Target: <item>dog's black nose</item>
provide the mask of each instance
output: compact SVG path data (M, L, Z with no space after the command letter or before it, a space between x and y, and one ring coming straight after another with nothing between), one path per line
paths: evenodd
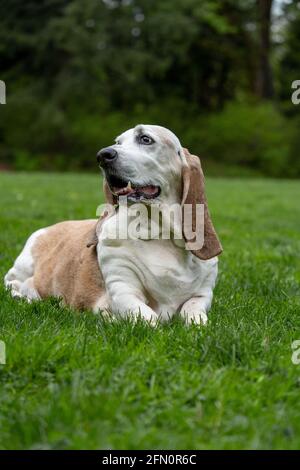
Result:
M107 164L108 162L108 164L113 161L118 157L118 154L116 150L111 147L106 147L108 148L101 149L97 154L97 160L100 165Z

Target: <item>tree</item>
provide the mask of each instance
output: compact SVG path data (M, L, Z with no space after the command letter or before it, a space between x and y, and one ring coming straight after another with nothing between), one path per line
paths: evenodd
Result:
M271 17L273 0L257 0L258 16L258 63L256 83L256 90L259 97L263 99L270 99L274 97L273 75L270 62L271 40Z
M300 79L300 53L299 49L300 39L300 15L299 2L295 0L290 3L285 5L282 14L281 22L284 18L284 26L281 31L281 43L278 68L279 96L282 108L287 115L299 115L299 106L294 106L291 100L292 90L291 86L293 82Z

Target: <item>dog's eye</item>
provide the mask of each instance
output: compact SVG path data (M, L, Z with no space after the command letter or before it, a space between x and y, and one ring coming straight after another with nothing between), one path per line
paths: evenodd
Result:
M141 135L139 138L140 143L144 145L150 145L154 143L154 140L150 137L146 135Z

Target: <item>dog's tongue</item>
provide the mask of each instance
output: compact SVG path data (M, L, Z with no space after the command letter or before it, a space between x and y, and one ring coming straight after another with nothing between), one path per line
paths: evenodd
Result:
M149 196L154 196L157 192L157 187L153 185L148 185L150 186L139 187L139 191Z
M134 192L134 189L130 186L132 185L128 184L127 187L126 187L119 189L115 190L115 194L119 196L121 195L125 195L125 196L130 194Z
M137 189L132 188L130 181L127 186L120 189L115 189L115 194L119 196L128 196L128 195L136 192L141 193L145 195L150 197L155 195L157 192L157 187L153 185L152 185L141 187L135 188Z

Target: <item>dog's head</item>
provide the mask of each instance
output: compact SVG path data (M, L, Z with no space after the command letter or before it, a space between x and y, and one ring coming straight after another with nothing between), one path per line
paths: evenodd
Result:
M209 259L221 253L222 249L214 229L208 210L204 189L204 179L199 158L190 154L187 150L183 149L178 138L168 129L153 125L137 125L136 127L125 132L117 138L115 144L98 151L97 159L104 173L104 189L107 200L110 204L117 204L119 196L125 196L129 202L140 202L148 205L154 203L173 204L177 203L195 205L204 203L204 243L202 248L196 251L190 250L201 259ZM196 227L193 220L192 225Z
M104 172L107 185L105 190L108 197L110 191L115 202L119 196L126 196L129 202L141 202L148 204L154 202L177 202L180 192L181 184L182 150L179 140L172 132L159 126L147 125L139 125L132 129L128 130L118 137L115 144L99 151L97 158L100 165Z

